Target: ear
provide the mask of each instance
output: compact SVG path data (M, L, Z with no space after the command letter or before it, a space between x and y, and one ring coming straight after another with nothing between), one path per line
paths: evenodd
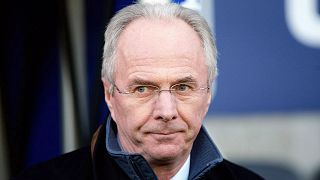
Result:
M206 114L208 110L212 100L212 93L214 93L210 90L207 95L207 101L206 112Z
M105 101L108 106L110 113L113 114L113 108L111 100L112 96L109 91L110 85L109 81L103 78L101 79L103 83L104 91Z

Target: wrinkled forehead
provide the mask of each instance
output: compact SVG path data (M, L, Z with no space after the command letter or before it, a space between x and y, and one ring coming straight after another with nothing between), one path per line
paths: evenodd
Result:
M152 59L181 58L186 58L194 61L194 63L200 64L204 64L204 54L202 44L198 35L192 28L192 27L180 19L176 18L139 18L128 24L121 34L117 44L117 61L131 61L135 59Z
M198 35L187 23L179 19L160 19L140 18L130 23L123 31L118 40L116 55L115 74L115 81L119 82L128 83L134 79L143 77L153 81L164 82L173 82L182 77L191 76L200 81L207 82L208 68L205 62L205 58L202 44Z

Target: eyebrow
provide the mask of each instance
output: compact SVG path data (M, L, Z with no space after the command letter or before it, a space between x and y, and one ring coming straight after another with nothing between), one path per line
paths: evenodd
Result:
M175 80L173 83L174 86L174 84L189 83L193 83L197 84L197 82L195 78L190 75L190 76L185 77L180 79Z
M135 79L131 82L129 83L129 87L131 86L138 85L136 84L141 85L149 85L158 86L158 84L152 81L142 79L138 78L136 79Z
M129 83L129 87L131 86L138 85L136 84L141 85L148 85L159 86L159 84L158 83L154 81L146 80L139 78L135 78L137 79L133 79L132 82ZM191 76L184 77L176 80L171 83L171 85L185 83L193 83L197 84L197 83L196 79L193 76L189 75Z

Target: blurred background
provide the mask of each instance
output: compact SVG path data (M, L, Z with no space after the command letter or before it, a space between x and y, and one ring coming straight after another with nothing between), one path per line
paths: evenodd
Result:
M215 86L215 95L205 121L205 125L224 156L259 173L267 179L311 180L320 178L320 0L280 0L260 1L252 0L242 1L220 0L186 0L175 2L198 11L207 19L215 35L219 54L219 76ZM4 0L0 8L1 25L0 94L0 179L7 179L32 165L89 144L91 136L97 126L106 118L108 111L104 102L102 84L100 80L101 59L105 26L112 15L120 9L132 3L132 0L32 0L28 1L18 0Z

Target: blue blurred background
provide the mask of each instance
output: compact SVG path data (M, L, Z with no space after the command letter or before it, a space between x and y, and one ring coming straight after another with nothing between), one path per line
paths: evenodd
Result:
M268 1L190 0L176 2L199 11L208 21L215 35L219 54L218 62L219 68L219 76L215 85L216 93L205 122L207 128L226 157L241 163L271 179L316 179L320 169L320 0L272 0ZM2 26L1 31L0 102L0 179L7 179L33 164L46 160L90 143L91 136L95 129L107 116L108 111L104 102L102 86L100 78L101 59L105 26L113 14L120 9L132 3L132 0L84 0L74 1L55 0L39 1L5 0L1 7Z

